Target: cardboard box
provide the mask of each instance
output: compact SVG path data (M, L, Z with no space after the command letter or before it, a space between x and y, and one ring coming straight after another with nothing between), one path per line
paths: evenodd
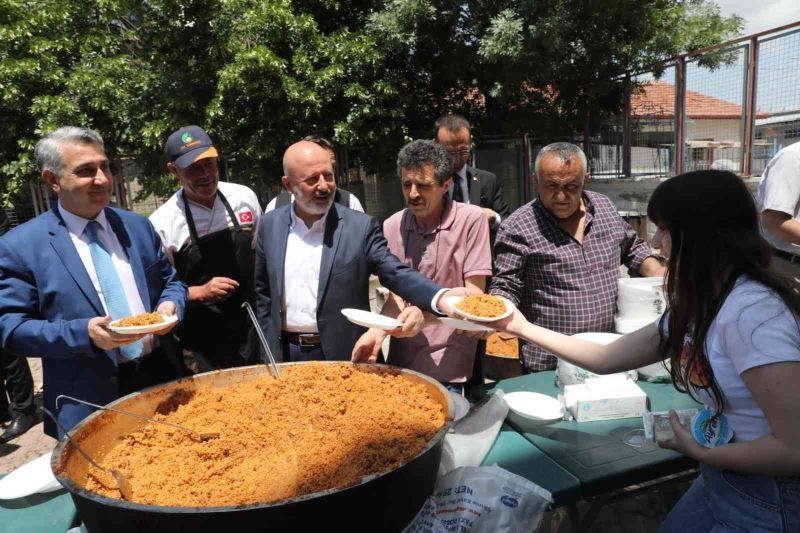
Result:
M587 379L584 384L567 385L564 389L564 403L576 421L581 422L601 420L608 420L641 416L647 409L647 397L643 390L633 381L623 374Z

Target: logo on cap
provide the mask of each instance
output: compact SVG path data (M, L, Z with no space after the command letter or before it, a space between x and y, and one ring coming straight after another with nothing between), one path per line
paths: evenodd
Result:
M186 144L192 141L193 139L190 133L187 131L182 134L181 139L182 143Z

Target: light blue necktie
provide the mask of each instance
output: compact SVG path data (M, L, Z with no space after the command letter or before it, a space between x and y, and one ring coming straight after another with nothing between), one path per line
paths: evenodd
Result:
M99 222L93 220L88 223L84 232L88 237L90 251L99 283L102 290L107 310L113 321L131 315L131 311L120 279L112 260L111 256L101 243L98 237ZM142 341L137 341L119 348L122 355L129 360L134 360L142 356L143 346Z

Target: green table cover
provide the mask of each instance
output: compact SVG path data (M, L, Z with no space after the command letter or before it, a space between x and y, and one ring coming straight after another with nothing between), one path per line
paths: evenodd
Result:
M562 468L529 441L508 425L504 425L501 430L495 442L483 462L483 466L497 465L511 472L527 479L546 489L553 495L554 507L571 504L580 498L580 484L579 480Z
M62 489L58 491L44 494L34 494L30 496L13 500L0 500L0 531L19 533L63 533L77 524L77 515L75 507L69 493ZM1 479L5 474L0 474Z
M642 417L605 421L587 422L563 421L538 428L532 432L522 432L523 436L581 482L582 496L589 497L685 470L696 466L696 462L674 451L663 449L654 444L647 443L639 448L624 443L634 429L642 429ZM658 411L701 407L689 395L680 393L670 384L656 384L641 381L637 383L648 396L651 411ZM555 382L555 371L547 371L499 381L494 388L508 393L516 391L532 391L556 397L558 392Z

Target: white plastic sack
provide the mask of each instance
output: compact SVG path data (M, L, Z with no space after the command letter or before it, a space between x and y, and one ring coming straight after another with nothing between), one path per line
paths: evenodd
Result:
M540 486L497 466L483 467L463 467L452 471L437 482L433 495L428 498L419 513L405 529L403 533L466 533L534 531L538 526L547 507L552 501L552 495Z
M614 320L615 329L616 333L624 335L631 333L651 324L654 324L661 315L650 314L643 317L626 318L619 315L615 315Z
M669 359L664 362L658 362L639 368L637 371L641 379L648 382L661 383L668 383L672 381L671 375L669 369L671 366Z
M508 407L503 399L504 394L503 390L497 390L485 404L469 414L455 426L453 430L445 436L438 477L441 477L458 467L467 466L479 466L491 448L500 430L508 412Z
M602 376L558 358L556 369L556 386L562 388L568 385L584 384L587 379L594 379ZM576 338L599 344L606 345L618 339L621 335L613 333L593 332L586 332L573 335ZM636 370L629 370L618 375L627 375L631 380L635 381L639 378Z
M647 277L643 278L619 278L618 285L617 308L621 317L628 318L650 316L658 317L665 311L666 303L663 287L663 277Z

